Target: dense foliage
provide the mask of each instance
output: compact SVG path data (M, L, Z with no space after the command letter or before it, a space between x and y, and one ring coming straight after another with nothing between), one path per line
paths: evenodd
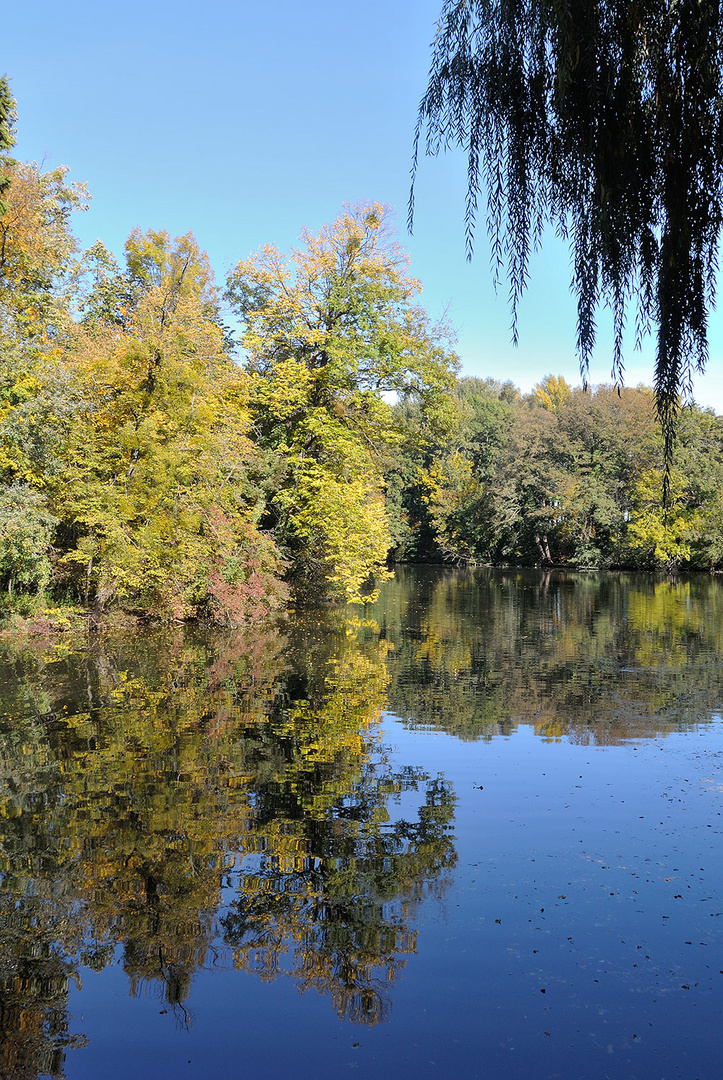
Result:
M410 399L396 406L409 434L398 453L397 474L404 479L389 491L395 496L394 516L397 559L416 561L484 562L547 566L565 564L583 567L624 566L649 569L718 568L723 560L723 418L692 404L681 412L667 510L661 501L665 471L663 438L655 417L653 391L644 387L617 390L606 385L585 391L569 387L563 379L549 376L523 397L511 384L470 378L460 380L449 402L454 409L443 427L431 425L422 405Z
M271 247L237 266L229 279L227 295L244 324L243 344L247 353L259 445L274 457L276 481L267 512L277 537L293 555L296 568L308 582L323 580L348 600L357 600L370 574L382 575L391 542L384 502L383 472L400 434L394 428L392 407L384 395L413 393L432 407L452 385L452 358L444 349L444 338L414 301L420 284L406 276L407 257L391 239L387 210L378 204L347 208L340 218L316 237L305 231L301 248L284 257Z
M5 81L0 89L0 590L4 607L43 623L52 607L73 605L97 620L112 608L141 617L205 620L228 625L258 621L276 610L290 592L367 603L393 560L714 568L723 561L722 424L712 412L688 407L680 417L676 457L667 461L650 390L576 390L550 375L526 398L511 383L458 378L446 327L433 325L418 303L419 283L408 276L408 258L394 240L387 208L371 203L347 208L317 235L303 231L298 247L285 255L270 246L238 263L221 291L194 237L133 229L120 262L100 241L82 253L71 229L71 215L87 205L85 186L68 182L66 168L49 171L12 159L14 106ZM667 509L660 502L667 475L670 489Z
M192 234L173 239L163 231L133 229L120 264L100 241L82 254L70 228L71 212L85 208L84 186L67 183L65 168L47 173L4 156L0 225L0 584L6 604L28 615L59 599L82 605L98 618L111 604L138 615L236 624L266 617L286 597L289 587L353 601L373 593L373 577L383 577L391 541L383 478L397 439L388 392L414 393L431 408L453 384L454 357L415 299L421 286L405 274L407 258L392 239L386 208L371 204L348 209L317 236L303 234L300 249L285 256L269 248L237 265L222 295ZM12 147L12 100L6 82L0 86L0 150ZM224 318L228 308L241 321L240 351Z

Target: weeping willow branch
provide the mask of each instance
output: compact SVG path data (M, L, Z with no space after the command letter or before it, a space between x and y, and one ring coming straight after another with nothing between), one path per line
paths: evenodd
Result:
M612 376L619 386L624 376L623 336L630 307L635 311L636 343L654 327L657 331L655 389L657 410L664 434L666 477L672 459L678 410L690 392L693 372L703 372L708 357L707 322L714 301L718 243L722 216L723 135L723 89L720 15L715 0L446 0L433 46L428 88L420 103L414 148L408 224L414 224L414 186L420 149L433 156L450 147L464 147L468 162L466 217L467 252L472 255L479 199L485 197L494 275L506 266L515 339L518 303L527 283L530 256L548 224L571 243L572 288L577 300L577 344L583 380L587 378L596 336L596 313L601 302L612 309L614 330Z

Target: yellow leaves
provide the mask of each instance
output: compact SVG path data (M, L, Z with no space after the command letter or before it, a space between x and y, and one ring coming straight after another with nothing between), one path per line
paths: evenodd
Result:
M125 243L126 263L130 279L146 296L155 291L155 301L159 311L174 313L177 302L184 297L194 297L201 300L210 300L213 294L213 273L206 253L201 251L195 238L191 232L173 240L166 230L156 231L148 229L144 234L136 226Z
M635 508L628 524L628 542L633 549L642 549L654 559L656 564L667 567L675 567L690 560L692 552L692 541L700 532L703 522L703 508L691 506L687 498L686 481L679 469L672 468L670 478L670 505L666 511L662 504L662 477L658 470L650 469L643 472L635 485L633 493Z
M35 395L42 385L39 379L34 375L30 373L21 373L14 381L11 387L4 389L4 392L8 399L16 403L26 400Z
M255 408L265 410L279 420L286 420L303 408L307 407L311 390L315 381L315 377L306 364L290 356L277 363L269 377L252 376L250 387L251 396Z
M63 167L43 174L35 164L5 163L4 168L8 170L11 183L3 197L7 208L0 218L0 246L4 252L0 272L0 298L23 336L36 336L47 339L47 320L67 328L69 321L67 306L62 297L53 294L53 290L68 267L78 244L69 229L69 215L72 210L85 209L89 197L84 185L66 183L67 168Z
M572 394L572 389L563 377L550 374L543 379L540 383L533 387L533 395L541 406L551 412L556 413L570 398Z
M263 445L286 462L280 490L272 497L279 535L293 553L297 575L312 581L325 582L337 596L358 602L371 577L385 575L384 565L391 542L380 478L383 462L399 435L382 392L437 389L448 386L452 362L422 312L410 306L420 284L405 275L409 259L391 238L390 212L379 203L347 206L339 217L316 234L303 230L299 246L284 256L270 246L238 265L228 281L227 296L245 324L243 343L253 375L252 406Z
M258 459L248 436L250 377L224 355L223 332L207 314L204 298L193 288L179 290L170 306L166 279L168 252L162 249L145 253L151 279L126 328L97 319L76 333L75 347L67 360L85 408L73 417L65 450L65 473L54 497L62 518L72 524L76 542L59 560L85 598L131 599L136 607L177 619L195 616L209 600L213 579L217 587L213 605L217 616L232 610L237 621L253 610L256 618L273 603L267 588L278 565L273 543L260 535L253 522L258 494L246 474ZM218 577L229 566L241 568L233 581ZM228 523L222 530L211 527L216 520Z
M335 327L351 315L349 290L368 288L386 302L405 304L419 289L419 283L402 275L409 259L389 238L389 212L379 204L362 205L346 210L332 225L325 225L317 236L305 229L301 235L301 246L285 256L269 245L250 258L240 262L228 280L227 295L247 323L244 345L253 364L263 370L277 348L285 355L302 348L314 353L328 345ZM315 362L308 353L303 361L314 366Z
M482 496L483 488L474 473L473 463L463 452L455 451L434 461L426 468L416 467L416 482L422 490L420 501L428 507L430 519L434 526L438 541L443 550L448 549L466 558L471 555L468 542L461 538L461 519Z
M296 465L294 488L281 496L288 510L297 535L305 541L307 557L320 563L328 580L338 593L349 602L361 603L370 598L362 595L362 590L372 575L379 581L388 576L384 563L391 541L382 490L378 478L370 471L340 478L317 463L310 461Z
M418 281L404 278L403 271L408 266L409 258L400 246L391 239L393 234L390 209L379 203L363 203L353 206L346 204L341 215L331 225L325 224L316 236L307 229L303 230L300 238L303 246L293 252L296 280L306 282L309 288L321 280L339 277L343 280L353 273L363 272L372 280L403 286L405 297L409 298L422 288Z

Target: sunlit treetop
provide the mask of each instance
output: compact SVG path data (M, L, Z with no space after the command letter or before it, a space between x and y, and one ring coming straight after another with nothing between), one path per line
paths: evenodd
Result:
M679 402L690 394L692 372L703 371L708 357L707 321L714 298L718 240L723 209L722 62L719 4L711 0L611 0L607 2L530 0L446 0L433 46L429 83L419 109L415 155L421 140L430 155L452 146L464 147L468 157L467 242L471 254L479 199L485 193L495 275L506 265L516 338L516 308L527 281L530 255L548 224L571 243L572 287L578 304L577 341L583 378L587 375L596 335L596 312L601 301L612 309L615 333L611 372L618 383L623 375L622 339L630 306L635 309L636 341L654 325L657 332L655 383L657 408L664 430L666 459L670 463Z

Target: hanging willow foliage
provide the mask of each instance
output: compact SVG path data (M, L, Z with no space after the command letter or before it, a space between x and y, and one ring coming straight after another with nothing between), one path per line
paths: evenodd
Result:
M600 301L611 306L614 322L613 378L619 383L623 376L622 337L629 309L635 312L636 343L654 326L657 330L655 385L657 409L664 430L666 462L671 461L678 408L690 391L693 371L703 371L708 357L707 320L714 298L723 190L723 89L720 14L716 0L446 0L435 40L428 86L420 105L415 142L410 219L412 224L414 183L420 142L432 156L451 146L463 146L468 155L467 246L471 255L479 197L485 191L495 273L507 264L515 341L517 306L527 280L530 255L548 223L570 242L573 266L572 287L577 299L577 342L583 379L587 377L596 334L596 312Z

